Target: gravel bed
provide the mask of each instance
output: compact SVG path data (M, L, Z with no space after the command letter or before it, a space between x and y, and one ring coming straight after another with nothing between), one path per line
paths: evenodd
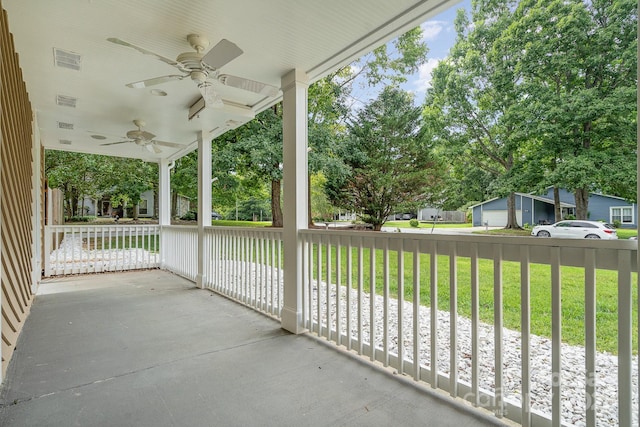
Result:
M563 343L561 349L562 418L564 422L579 426L585 425L585 347L568 345ZM531 409L550 416L551 412L552 382L551 362L552 358L552 342L548 338L531 335L530 346L531 398ZM608 353L596 353L595 391L597 425L617 426L617 389L618 357ZM504 398L519 403L521 399L521 336L519 332L503 328L503 388ZM480 322L479 335L480 388L493 392L495 387L494 327ZM458 316L457 323L458 379L470 384L472 367L471 334L471 320ZM450 312L438 310L438 340L439 344L438 373L448 375L450 370ZM431 366L430 346L431 338L430 334L431 312L429 307L421 306L419 311L420 339L420 364L427 367ZM403 332L402 343L406 360L413 361L413 305L405 301L403 307ZM389 352L398 355L398 300L389 298L388 318ZM375 295L374 332L376 349L383 349L384 309L383 296ZM370 330L370 294L362 293L363 341L368 343ZM633 356L633 409L634 425L638 424L638 357ZM351 304L351 335L357 338L357 290L352 289L350 298ZM340 287L342 334L346 334L346 287ZM336 290L333 284L330 291L332 330L336 329ZM326 285L320 284L322 324L326 326ZM313 317L317 322L317 287L314 283L313 294Z

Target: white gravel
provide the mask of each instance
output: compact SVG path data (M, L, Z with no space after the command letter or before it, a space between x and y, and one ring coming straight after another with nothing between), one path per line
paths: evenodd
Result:
M579 426L585 425L585 347L562 344L561 355L562 418L564 422ZM549 338L531 335L530 345L531 389L531 409L550 416L551 412L552 382L551 362L552 358L552 344ZM596 358L596 414L598 426L617 426L617 389L618 357L607 353L597 353ZM519 403L521 392L521 336L519 332L503 328L503 390L505 399ZM479 385L481 389L495 392L494 327L480 322L479 329L479 351L480 372ZM472 367L471 320L458 316L457 322L458 378L470 384ZM450 312L438 310L438 339L439 343L438 366L439 373L448 375L450 368ZM427 367L431 366L430 345L430 307L421 306L419 314L420 334L420 364ZM403 307L403 349L406 360L413 361L413 305L405 301ZM389 352L397 356L398 349L398 301L390 298L388 313ZM383 350L384 300L382 296L376 295L375 303L374 326L375 344L377 349ZM370 301L368 293L362 293L363 341L369 342L370 314ZM634 425L638 424L638 356L633 358L633 407ZM352 336L357 338L357 290L351 289L351 314ZM346 334L346 287L340 287L342 334ZM332 330L336 328L336 303L335 284L330 291ZM326 285L321 284L321 321L326 327ZM317 288L314 282L313 297L313 318L317 322Z
M154 268L159 266L160 255L140 248L103 250L99 249L88 250L86 243L80 236L68 235L63 239L58 248L49 255L50 267L52 274L69 274L82 272L107 271L119 271L142 268Z

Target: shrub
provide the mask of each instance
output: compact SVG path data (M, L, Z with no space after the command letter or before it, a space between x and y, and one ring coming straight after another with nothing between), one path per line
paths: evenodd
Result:
M69 218L69 222L92 222L96 220L96 216L73 216Z
M615 228L619 228L621 224L621 221L619 220L615 220L613 221L613 225Z
M409 221L409 225L414 228L418 228L419 227L419 223L417 219L414 218Z
M197 212L193 210L190 210L181 217L180 218L181 220L192 221L196 220L197 216Z

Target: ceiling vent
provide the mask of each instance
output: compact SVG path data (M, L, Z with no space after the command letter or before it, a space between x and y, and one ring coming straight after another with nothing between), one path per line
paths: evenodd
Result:
M68 140L61 140L63 139L59 140L59 143L62 145L71 145L72 143L72 141Z
M61 122L57 122L58 126L58 128L68 130L72 130L74 129L74 125L70 123Z
M81 67L81 55L72 52L66 51L60 49L54 48L54 60L57 67L65 68L77 71L80 71Z
M64 106L67 107L76 108L77 100L78 99L73 97L62 95L57 95L56 100L56 104L60 106Z

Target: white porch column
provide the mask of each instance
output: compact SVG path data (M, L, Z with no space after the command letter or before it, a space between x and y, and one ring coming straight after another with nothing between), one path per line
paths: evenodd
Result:
M198 226L198 257L196 283L199 288L204 288L207 280L204 269L206 261L208 263L208 256L206 256L205 239L205 234L204 232L205 226L211 226L211 174L212 170L211 139L209 133L204 133L200 131L197 136L198 140L198 214L197 218Z
M282 77L283 103L283 240L284 250L284 304L281 317L282 328L296 334L304 332L302 314L302 247L299 241L299 230L307 228L308 161L307 156L307 110L308 106L307 101L308 79L305 73L300 70L293 70Z
M163 227L171 224L171 212L170 177L170 170L173 166L173 163L170 164L168 160L162 158L159 163L159 168L158 203L158 221L160 228L160 268L165 269L165 263L168 247L168 243L164 236Z
M170 163L167 159L161 159L159 163L159 176L158 199L158 206L159 210L158 214L159 220L159 225L170 225L171 206L170 183L170 170L173 166L173 162Z

